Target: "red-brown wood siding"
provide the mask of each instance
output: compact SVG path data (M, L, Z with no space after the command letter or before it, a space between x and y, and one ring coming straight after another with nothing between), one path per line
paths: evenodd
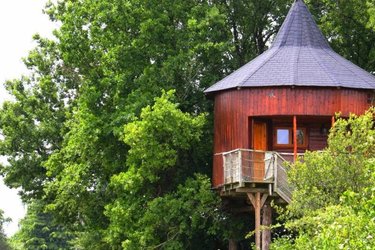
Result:
M214 114L215 118L214 133L214 154L225 152L238 148L250 148L250 144L249 123L251 117L294 116L292 115L301 116L331 116L338 112L345 116L349 115L349 113L361 114L369 108L368 95L371 91L363 90L347 89L303 87L296 87L294 88L286 87L268 88L248 88L223 91L215 94L215 103ZM221 185L223 182L223 170L221 156L214 156L213 183L214 187ZM321 139L316 138L317 130L312 130L312 140L317 142L317 149L324 145Z
M327 135L322 134L321 129L319 128L313 127L309 129L308 137L309 135L309 148L307 148L311 151L315 151L324 149L327 145Z

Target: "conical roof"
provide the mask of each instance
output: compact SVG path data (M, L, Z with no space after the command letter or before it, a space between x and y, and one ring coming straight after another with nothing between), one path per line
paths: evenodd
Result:
M214 92L232 88L253 87L278 86L302 86L335 87L365 89L375 89L375 77L369 73L334 52L318 27L303 0L296 0L293 4L271 47L265 52L209 88L204 93Z

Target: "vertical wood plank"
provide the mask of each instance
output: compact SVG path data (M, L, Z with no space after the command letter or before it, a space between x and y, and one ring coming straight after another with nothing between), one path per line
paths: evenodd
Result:
M232 150L238 148L246 148L250 146L251 142L249 134L251 130L249 122L249 117L260 117L271 118L275 116L298 116L298 122L302 122L303 116L327 116L331 117L335 112L341 112L343 116L353 113L359 115L365 112L371 104L368 101L368 95L373 93L367 90L326 88L308 87L296 87L293 89L289 87L265 87L263 88L246 88L222 91L214 93L215 102L214 107L214 153L220 153ZM214 161L214 171L218 172L215 178L221 178L220 170L215 170L222 168L218 161ZM290 152L294 152L294 148L289 148ZM220 180L214 182L219 186Z

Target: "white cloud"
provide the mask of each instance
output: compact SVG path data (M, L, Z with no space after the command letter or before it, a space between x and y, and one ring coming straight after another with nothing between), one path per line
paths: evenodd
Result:
M6 94L2 84L7 80L18 78L23 74L27 74L26 68L21 61L35 45L32 40L33 34L38 33L45 37L51 37L52 30L57 26L49 21L47 16L41 12L47 0L2 0L0 3L0 89L0 104L10 96ZM24 216L25 210L17 194L17 190L9 190L3 183L0 179L0 208L4 210L6 216L12 218L13 222L4 227L7 235L11 235L17 230L18 220ZM0 158L2 163L5 160Z

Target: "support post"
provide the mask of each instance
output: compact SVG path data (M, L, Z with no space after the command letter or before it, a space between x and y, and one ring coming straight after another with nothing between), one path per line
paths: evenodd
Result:
M331 127L333 127L335 123L335 116L332 116L331 121Z
M260 229L261 223L260 217L261 217L260 211L261 213L261 201L260 194L258 191L255 195L256 204L255 211L255 236L256 248L260 250L261 248L261 233Z
M255 241L256 249L259 250L261 249L261 229L260 231L261 223L261 205L262 207L261 200L261 193L256 191L255 196L251 193L247 193L248 197L250 200L254 208L255 214Z
M227 172L226 165L226 158L224 154L222 154L223 168L223 180L224 178L223 183L226 184L227 184L227 174L226 170Z
M240 148L239 151L239 167L238 165L239 169L238 167L239 173L238 172L239 176L239 181L238 179L240 187L244 187L243 178L244 180L243 176L242 165L242 152Z
M237 249L237 244L236 240L230 239L229 242L228 250L237 250L238 248Z
M294 114L293 119L293 137L294 153L294 162L296 162L297 158L297 118Z
M262 220L262 224L265 228L262 231L262 250L269 250L269 248L271 241L271 232L270 227L272 223L272 209L270 204L265 204L262 209L263 211Z

